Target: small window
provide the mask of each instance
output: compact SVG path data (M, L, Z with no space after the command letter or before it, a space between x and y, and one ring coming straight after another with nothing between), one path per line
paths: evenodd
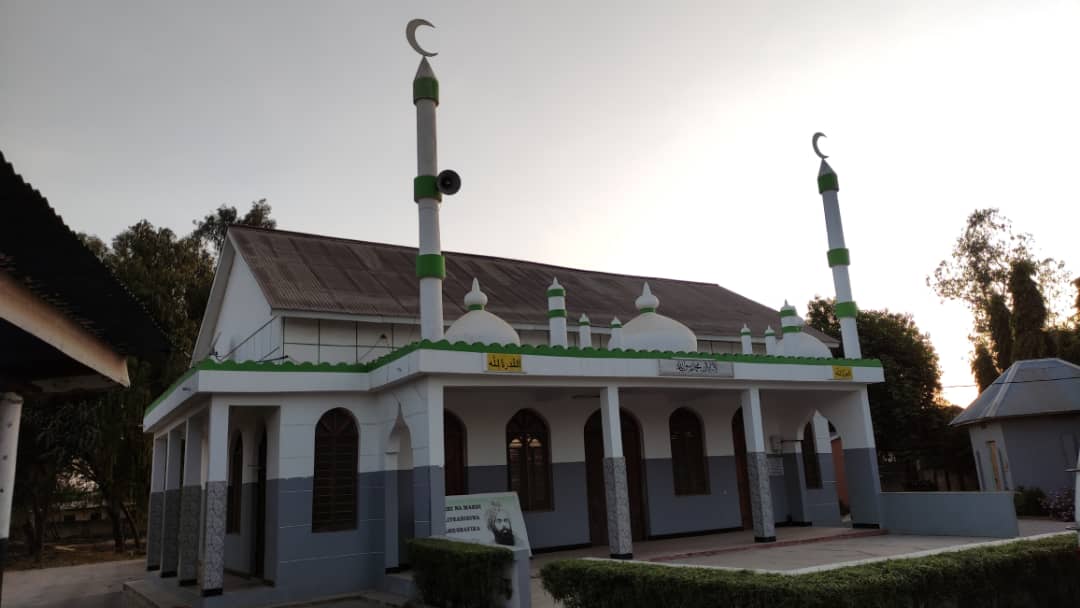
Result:
M805 477L805 484L807 489L821 489L823 485L819 458L817 452L813 424L811 420L804 428L801 446Z
M700 495L709 493L708 474L704 446L704 441L701 421L695 413L685 408L678 408L670 416L669 425L675 495Z
M226 533L239 533L241 525L241 503L243 476L243 449L241 433L237 432L234 438L230 456L226 512Z
M315 464L312 504L312 532L319 532L355 529L357 524L358 429L352 414L343 408L336 408L324 414L318 421L315 431Z
M525 409L518 412L507 424L507 455L509 486L510 490L517 492L521 507L524 511L553 509L551 486L550 445L548 427L541 417L533 411Z

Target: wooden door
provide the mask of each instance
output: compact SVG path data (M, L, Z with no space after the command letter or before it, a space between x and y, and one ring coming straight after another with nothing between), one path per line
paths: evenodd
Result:
M747 454L743 416L741 407L733 417L732 430L736 467L741 519L743 528L748 530L753 527L747 463Z
M594 545L608 545L606 491L603 473L604 453L601 416L598 410L587 421L584 434L585 444L587 493L590 539ZM640 428L635 419L623 410L620 415L623 450L626 467L632 539L641 541L645 536L644 476L643 471L642 446Z
M995 490L999 491L1003 490L1003 484L998 452L996 446L996 441L987 441L987 447L991 464Z
M465 427L461 420L451 412L444 411L444 440L445 462L445 492L446 496L455 495L463 495L468 493L466 473L466 444Z

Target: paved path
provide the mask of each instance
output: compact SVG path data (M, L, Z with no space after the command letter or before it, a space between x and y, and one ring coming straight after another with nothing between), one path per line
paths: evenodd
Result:
M4 572L2 608L118 608L121 588L124 581L137 578L145 574L145 560L139 559L66 567Z

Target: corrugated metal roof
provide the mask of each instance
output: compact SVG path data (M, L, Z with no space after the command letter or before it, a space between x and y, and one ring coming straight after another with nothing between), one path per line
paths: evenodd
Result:
M962 425L999 418L1080 412L1080 366L1055 358L1018 361L1011 366L978 396L951 424Z
M444 312L447 323L464 314L462 299L475 276L489 297L488 310L515 325L547 326L546 289L555 276L566 289L569 324L572 328L582 313L588 314L594 325L606 326L613 315L625 322L637 314L633 304L646 280L661 301L660 312L687 325L700 336L737 338L744 322L758 338L768 325L779 328L779 312L714 284L588 271L517 260L445 251L447 277L444 283ZM416 248L283 231L236 226L229 229L233 241L248 264L272 308L284 310L411 318L419 317L418 282L415 276ZM807 331L833 347L838 342L808 327Z

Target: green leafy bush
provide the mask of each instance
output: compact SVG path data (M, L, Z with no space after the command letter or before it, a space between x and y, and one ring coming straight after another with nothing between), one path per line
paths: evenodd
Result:
M1018 486L1014 495L1014 502L1017 516L1044 516L1047 514L1045 509L1042 504L1046 497L1044 492L1039 488L1026 488L1023 486Z
M511 581L505 577L506 568L513 562L513 553L506 549L435 538L420 538L407 541L409 558L413 571L414 581L425 603L440 608L485 608L500 605L503 598L511 598Z
M595 560L561 560L546 564L541 571L544 588L567 608L721 608L893 608L1074 607L1080 604L1080 561L1075 534L910 559L900 559L802 575L761 574L753 572Z

